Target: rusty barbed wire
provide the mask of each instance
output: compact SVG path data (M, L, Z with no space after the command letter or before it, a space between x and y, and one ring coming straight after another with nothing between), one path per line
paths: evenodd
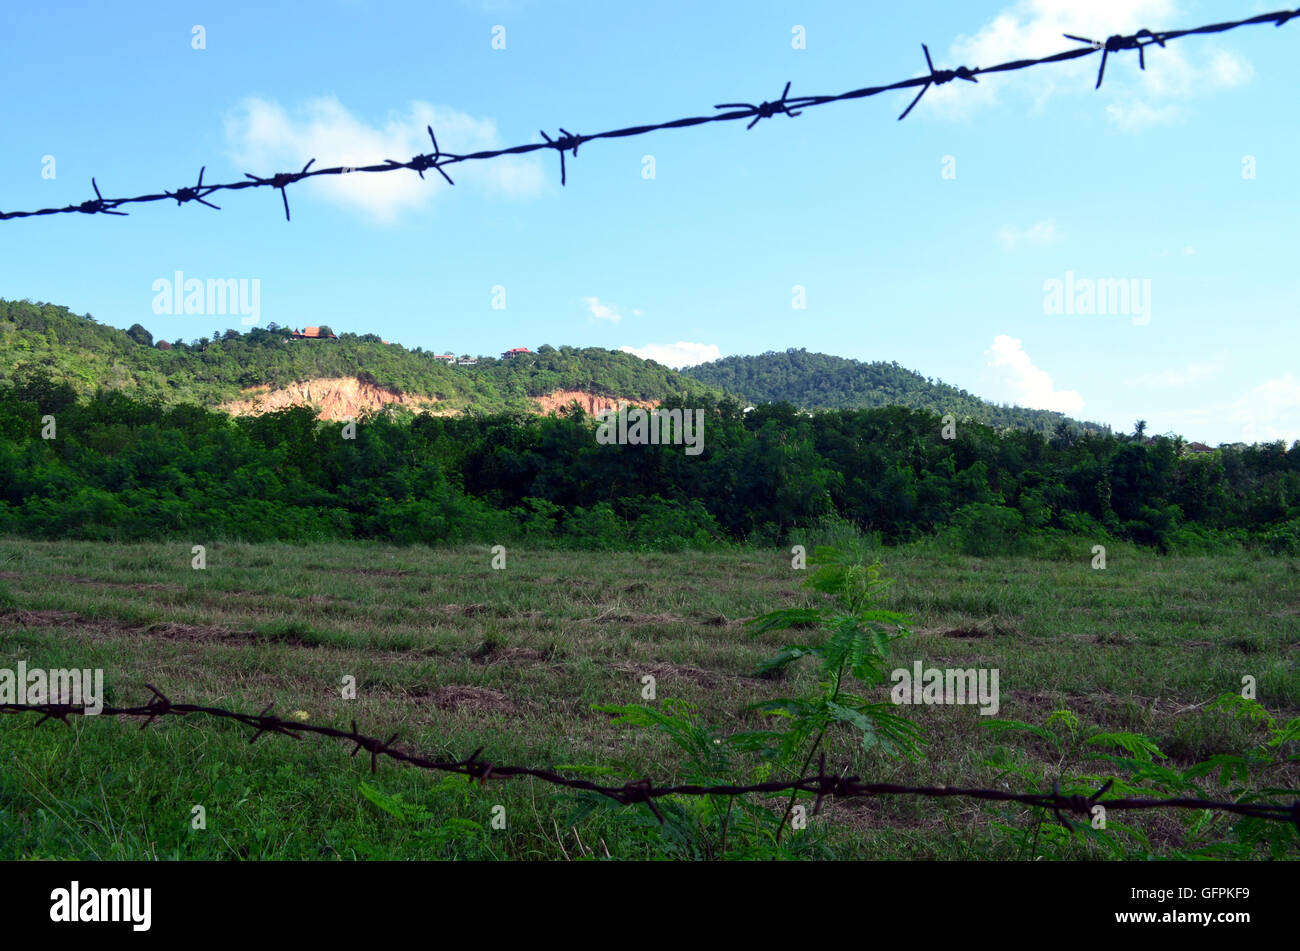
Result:
M657 131L689 127L716 122L750 120L745 128L752 129L759 121L781 114L794 118L810 107L869 97L896 90L920 87L915 97L898 118L904 119L932 86L943 85L957 79L976 83L981 75L1015 71L1102 53L1095 89L1101 87L1109 55L1136 49L1141 69L1145 69L1145 48L1154 45L1164 48L1168 42L1189 36L1220 33L1246 26L1273 23L1277 28L1300 16L1300 7L1187 29L1154 32L1144 28L1131 35L1112 35L1103 41L1067 34L1063 37L1086 45L1039 58L1021 59L986 67L959 66L955 69L935 69L927 44L921 44L929 72L925 75L836 94L789 97L789 81L779 99L758 103L721 103L713 108L730 111L635 126L580 136L561 128L556 139L542 130L543 142L461 154L441 151L431 126L427 126L434 152L417 154L403 163L389 159L382 163L358 167L341 166L312 169L314 157L299 172L282 172L264 177L246 173L243 181L203 185L201 170L197 185L131 197L104 199L92 177L96 198L75 204L32 211L0 211L0 220L68 213L127 215L117 209L123 205L175 199L179 206L195 200L215 209L219 208L203 199L216 192L269 187L281 192L287 222L290 218L286 187L305 179L328 175L390 172L402 169L417 171L423 180L425 170L437 170L449 184L454 184L445 168L462 162L479 161L549 149L560 153L561 186L567 184L566 151L576 157L579 145L589 141L642 135Z
M258 714L239 713L225 708L174 702L151 684L145 684L154 696L145 704L133 707L104 706L97 714L87 714L84 705L47 703L39 704L0 703L0 714L42 714L37 726L54 719L71 727L68 716L145 717L141 730L160 717L196 714L236 721L254 729L250 744L265 734L282 734L299 741L304 732L354 743L351 756L363 750L369 753L373 773L381 756L422 769L468 776L470 782L528 776L558 787L598 794L624 805L645 804L662 823L663 819L654 800L672 796L732 796L802 792L816 796L813 814L817 814L826 796L848 799L892 795L905 795L935 798L966 798L998 802L1012 802L1050 811L1067 829L1073 828L1063 811L1091 818L1093 807L1100 806L1107 810L1132 811L1168 808L1218 811L1250 818L1293 823L1300 832L1300 798L1289 805L1278 803L1218 801L1189 797L1159 799L1134 797L1102 799L1114 782L1113 778L1090 795L1062 794L1056 784L1050 793L1021 793L993 789L863 782L859 777L827 773L825 753L821 755L817 773L789 780L747 784L694 784L656 785L647 777L617 785L605 785L539 768L511 765L497 765L482 759L483 746L461 760L435 760L396 748L397 732L385 740L359 733L355 719L347 730L274 716L270 703Z

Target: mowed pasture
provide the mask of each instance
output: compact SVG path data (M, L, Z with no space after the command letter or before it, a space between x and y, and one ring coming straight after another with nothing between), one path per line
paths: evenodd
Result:
M782 680L756 677L755 666L785 643L780 633L750 637L744 620L778 608L816 603L784 550L668 554L509 550L505 570L493 570L487 546L443 549L352 544L212 544L204 571L193 569L189 544L49 543L0 539L0 667L103 668L107 704L143 704L151 682L173 699L256 713L272 702L277 713L387 737L430 757L460 758L481 747L488 762L542 767L610 780L679 778L680 753L661 733L618 725L592 705L640 703L644 674L655 677L657 700L688 700L697 718L723 734L761 726L748 704L807 688L814 670L797 667ZM381 760L377 772L343 740L265 736L250 746L247 727L197 716L161 718L144 729L133 719L70 717L71 728L27 714L0 717L0 859L650 858L662 854L654 821L642 805L592 814L569 826L580 803L571 794L530 778L477 783ZM1164 557L1123 546L1109 553L1106 570L1093 570L1086 546L1070 559L972 558L916 545L874 552L892 585L885 606L912 614L912 636L895 644L890 667L997 668L1002 717L1040 723L1057 708L1073 710L1085 726L1146 734L1179 767L1258 743L1263 733L1209 704L1254 676L1261 704L1282 721L1300 714L1300 573L1295 560L1236 553L1203 557ZM965 800L901 797L827 803L803 832L811 856L893 859L1025 859L998 823L1029 828L1034 811ZM902 707L925 730L925 758L912 762L861 750L846 737L831 737L828 761L868 781L1030 789L991 762L1009 744L1047 778L1068 769L1045 744L997 735L974 706ZM1131 820L1161 855L1183 844L1183 821L1153 812ZM1269 778L1275 786L1300 786L1300 763ZM357 699L341 698L342 677L356 677ZM193 806L206 812L206 829L192 829ZM504 806L505 829L491 828L494 806ZM387 812L372 799L395 796ZM1095 855L1081 842L1068 854Z

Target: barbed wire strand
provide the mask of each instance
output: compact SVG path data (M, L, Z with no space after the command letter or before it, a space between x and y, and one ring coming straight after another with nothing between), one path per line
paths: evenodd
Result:
M202 168L196 185L158 193L119 198L103 198L93 177L92 182L96 197L78 204L27 211L0 212L0 220L69 213L127 215L117 209L125 205L174 199L179 206L195 201L219 210L219 206L203 200L216 192L268 187L281 192L286 221L291 220L286 188L305 179L328 175L390 172L403 169L417 171L423 180L425 170L436 169L450 186L454 183L445 169L458 163L487 160L550 148L559 153L562 186L567 184L566 152L576 157L580 145L590 141L643 135L657 131L748 119L747 129L752 129L759 121L782 114L794 118L811 107L874 96L890 91L918 88L916 96L898 118L904 120L929 89L958 79L975 83L981 75L1016 71L1102 53L1095 88L1101 88L1109 55L1133 49L1138 52L1140 69L1145 69L1145 49L1151 45L1166 46L1168 42L1189 36L1221 33L1245 26L1271 23L1279 27L1300 16L1300 7L1187 29L1153 32L1144 28L1131 35L1113 35L1103 41L1068 34L1064 37L1085 45L1047 56L1011 61L992 66L935 69L927 45L921 44L929 73L887 84L860 88L834 95L789 96L791 82L787 82L779 99L757 103L721 103L713 108L728 111L583 135L573 134L561 127L555 139L542 130L542 142L461 154L441 151L431 125L427 127L434 152L418 154L403 162L387 159L383 163L357 167L340 166L312 169L315 159L308 161L299 172L280 172L267 177L245 173L242 181L204 184Z
M1300 798L1290 804L1212 800L1190 797L1157 799L1134 797L1103 799L1115 780L1110 780L1089 796L1062 794L1056 784L1050 793L1021 793L993 789L863 782L856 776L827 774L824 753L816 774L789 780L747 784L696 784L656 785L648 777L614 786L566 776L546 769L511 765L497 765L481 759L483 747L461 760L435 760L396 748L397 732L385 740L359 733L354 719L349 731L295 720L286 720L272 714L272 703L255 715L217 707L174 702L151 684L146 685L154 696L144 705L132 707L104 706L97 714L88 714L84 705L47 703L39 704L0 703L0 713L42 715L36 726L55 719L71 727L68 716L145 717L141 730L160 717L196 714L237 721L254 729L250 744L266 734L284 735L300 741L302 732L353 742L352 756L363 750L369 753L373 773L381 756L426 770L465 775L473 782L526 776L566 789L599 794L623 805L643 803L663 822L654 800L672 796L734 796L801 792L816 796L814 815L826 796L847 799L893 795L945 798L956 797L998 802L1012 802L1050 811L1067 828L1073 827L1062 811L1092 818L1094 805L1109 811L1167 809L1211 810L1252 818L1293 823L1300 832Z

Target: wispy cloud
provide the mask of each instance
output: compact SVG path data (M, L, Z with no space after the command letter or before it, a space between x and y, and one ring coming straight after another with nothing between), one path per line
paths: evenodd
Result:
M1058 243L1063 237L1053 220L1044 220L1035 223L1026 228L1018 229L1010 225L1004 226L997 232L998 241L1008 250L1014 250L1022 245L1045 246Z
M1152 386L1180 386L1203 381L1212 378L1219 368L1212 364L1192 364L1180 370L1173 369L1144 374L1134 378L1129 381L1131 385Z
M1189 15L1183 4L1170 0L1016 0L973 34L957 38L940 67L987 66L1016 59L1041 57L1070 47L1065 33L1102 40L1116 33L1131 34L1139 29L1178 25ZM1178 120L1186 111L1167 100L1186 100L1209 90L1244 85L1254 77L1250 63L1229 50L1200 47L1192 54L1174 42L1165 47L1146 50L1147 69L1137 70L1137 55L1129 51L1108 58L1103 94L1110 98L1106 116L1121 129L1133 130ZM1092 94L1091 78L1100 66L1099 57L1089 56L1036 70L1035 83L1010 85L1004 76L982 76L978 84L957 82L930 89L920 107L950 118L967 117L982 106L995 103L1003 90L1029 91L1037 109L1062 92Z
M601 302L595 295L581 298L586 304L592 318L612 322L620 322L623 317L617 305ZM639 316L642 311L635 310L631 312Z
M1238 441L1250 443L1280 440L1290 443L1300 439L1300 380L1293 373L1261 382L1234 401L1188 410L1181 410L1176 414L1194 426L1228 428L1231 438L1223 441Z
M254 97L244 99L225 122L228 155L243 169L261 175L300 168L313 157L317 167L371 165L387 159L404 160L432 149L425 126L432 125L444 150L463 153L495 148L503 144L493 120L476 118L458 110L417 101L411 102L405 113L391 113L381 122L371 123L353 114L333 96L308 100L290 111L275 102ZM448 186L437 173L426 172L423 181L411 171L380 174L357 174L319 177L306 180L301 187L328 201L356 210L380 222L394 221L403 211L426 208ZM490 162L474 162L456 166L451 173L457 183L506 197L524 197L539 194L544 180L541 165L533 158L505 156Z
M1035 366L1019 340L1004 334L996 336L991 347L985 353L989 367L993 368L1000 384L1013 402L1023 407L1052 410L1064 413L1075 413L1082 409L1085 401L1079 392L1070 390L1058 390L1047 372Z
M680 368L721 359L721 353L718 345L681 341L669 344L647 344L641 347L621 346L620 351L631 353L643 359L652 360L673 368Z

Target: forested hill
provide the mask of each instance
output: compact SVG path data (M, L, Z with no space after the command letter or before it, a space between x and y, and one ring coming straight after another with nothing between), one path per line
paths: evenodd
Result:
M289 328L213 331L211 337L173 340L183 322L188 333L196 332L195 318L157 317L158 340L141 324L123 331L74 314L62 306L0 300L0 381L37 372L70 385L83 396L103 386L141 399L215 407L247 396L251 387L280 387L300 381L356 378L366 384L439 400L442 409L491 411L512 410L538 411L531 398L572 391L634 401L658 402L671 395L713 392L713 388L630 354L598 348L538 347L538 352L515 357L479 356L477 366L448 365L434 357L434 351L411 350L371 334L356 335L334 327L339 339L289 339ZM532 341L510 341L510 346L536 346Z
M1001 406L983 400L959 388L926 378L895 363L877 362L868 363L800 349L781 352L769 352L756 356L734 356L683 370L686 375L755 403L786 401L804 410L876 408L890 404L972 419L994 427L1015 427L1050 433L1062 422L1071 430L1109 431L1108 426L1075 421L1057 412Z
M370 333L358 335L337 327L338 339L290 339L290 328L213 331L211 337L171 339L182 325L195 332L195 318L157 317L152 331L138 324L125 331L74 314L60 305L0 300L0 381L19 381L34 373L67 383L83 397L102 387L143 399L247 412L253 400L267 400L263 408L330 399L346 401L330 418L355 415L357 387L381 388L404 396L402 401L419 408L422 400L436 400L438 411L537 411L566 403L574 394L654 404L672 396L731 394L752 403L786 401L804 409L873 408L893 404L993 425L1051 432L1062 422L1072 431L1106 428L1074 422L1058 413L998 406L894 364L861 362L801 350L725 359L681 372L610 349L538 346L537 352L508 358L477 356L477 365L449 365L435 358L435 351L411 350ZM342 381L355 381L350 391L340 392ZM312 387L292 386L314 380Z

